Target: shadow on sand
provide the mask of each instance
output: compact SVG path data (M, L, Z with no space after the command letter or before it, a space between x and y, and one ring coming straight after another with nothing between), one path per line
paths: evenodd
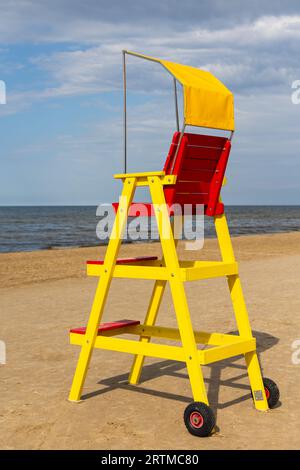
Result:
M246 366L237 362L241 359L241 355L233 358L227 359L207 366L210 370L210 376L204 380L208 386L207 394L210 405L213 408L216 418L218 409L223 409L246 400L251 400L250 385L240 382L248 376ZM139 385L132 385L128 384L128 376L129 372L97 382L105 387L82 396L82 401L120 388L171 400L176 400L188 404L193 400L189 397L164 391L159 391L145 387L145 384L152 379L162 376L166 376L175 377L179 379L188 379L184 363L168 360L164 360L143 367L141 379ZM263 332L252 331L257 341L257 351L260 360L262 353L276 345L280 339ZM243 393L239 397L224 403L219 403L220 387L223 386L238 389ZM222 371L227 368L237 373L229 379L222 380ZM238 334L235 331L228 334Z

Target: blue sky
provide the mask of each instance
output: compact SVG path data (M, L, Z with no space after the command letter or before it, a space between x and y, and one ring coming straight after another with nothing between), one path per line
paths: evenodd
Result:
M0 205L85 204L94 205L116 199L121 186L111 178L113 173L122 171L122 129L121 50L125 48L210 70L232 90L235 96L236 128L228 171L228 185L224 191L224 200L229 204L300 204L300 144L300 105L292 104L292 81L300 79L300 6L298 1L214 1L188 0L184 2L166 1L72 1L0 0L0 79L5 81L7 89L7 105L0 105L1 150L0 155ZM128 64L129 170L161 169L174 129L174 115L171 79L159 66L130 58Z

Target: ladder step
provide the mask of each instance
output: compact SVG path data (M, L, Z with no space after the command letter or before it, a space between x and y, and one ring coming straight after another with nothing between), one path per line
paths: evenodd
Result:
M127 264L139 262L148 261L154 261L158 259L158 257L156 256L146 256L144 257L122 258L117 259L116 264ZM102 265L104 264L104 260L89 260L85 263L89 264L94 265Z
M101 324L100 325L98 329L98 336L102 332L117 329L123 328L128 326L132 326L139 325L140 321L133 320L129 320L123 319L125 320L121 320L114 322L109 322ZM80 327L78 328L70 329L70 333L81 334L79 335L84 335L86 331L86 327Z

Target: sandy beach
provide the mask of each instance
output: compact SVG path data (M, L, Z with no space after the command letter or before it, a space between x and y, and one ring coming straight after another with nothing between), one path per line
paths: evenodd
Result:
M163 360L147 359L139 387L126 384L133 356L98 350L94 353L86 383L83 400L78 404L70 403L67 399L79 351L78 347L69 345L68 329L86 324L97 280L86 276L84 263L88 259L102 259L106 247L52 250L0 255L0 340L5 341L7 349L7 365L0 365L0 449L7 449L239 449L297 449L300 445L299 421L300 417L300 366L292 363L292 343L300 337L300 232L282 234L236 237L233 241L251 321L256 338L264 375L276 381L281 391L281 403L277 408L266 413L256 411L253 406L243 358L235 358L203 368L210 402L217 417L217 430L211 437L202 439L191 436L186 430L182 418L185 407L193 400L184 364ZM235 331L236 327L225 279L213 279L185 284L195 329L225 332ZM126 318L143 321L153 281L114 280L104 315L104 322ZM160 255L159 244L124 245L119 256ZM165 326L177 326L170 295L168 290L163 302L157 324ZM209 239L197 259L218 259L217 240ZM196 252L186 251L182 242L179 247L181 258L190 260Z

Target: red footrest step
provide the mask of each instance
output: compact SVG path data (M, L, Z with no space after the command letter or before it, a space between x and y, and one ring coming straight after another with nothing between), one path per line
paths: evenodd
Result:
M134 262L153 261L158 259L158 257L156 256L145 256L145 257L125 258L121 258L117 259L116 264L129 264ZM102 265L103 265L104 261L105 260L89 260L88 259L87 264Z
M141 321L129 320L124 319L126 320L121 320L114 322L109 322L101 324L100 325L98 329L98 335L102 332L117 329L123 328L128 326L132 326L139 325ZM84 335L86 331L86 327L80 327L78 328L70 329L70 333L74 333Z

